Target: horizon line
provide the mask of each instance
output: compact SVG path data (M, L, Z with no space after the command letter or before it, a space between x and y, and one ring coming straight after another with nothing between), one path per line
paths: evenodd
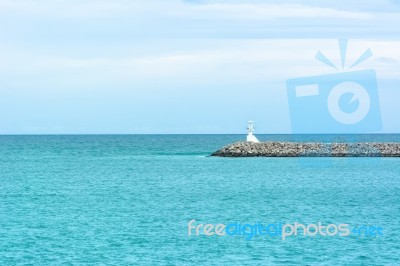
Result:
M100 136L127 135L184 135L247 135L247 133L11 133L9 134L0 134L0 138L2 136L96 136L96 135ZM395 132L391 133L256 133L253 135L387 135L400 134L400 132Z

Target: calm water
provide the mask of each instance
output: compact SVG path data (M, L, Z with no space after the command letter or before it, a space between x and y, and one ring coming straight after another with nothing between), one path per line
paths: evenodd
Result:
M243 139L243 135L112 135L106 136L0 136L0 265L29 264L41 265L76 264L138 265L175 264L181 265L194 264L241 264L269 265L280 264L329 265L395 265L400 263L400 158L215 158L206 156L226 144ZM377 237L363 236L335 237L291 237L284 241L277 237L259 236L251 240L238 236L188 237L187 226L190 219L196 219L198 223L272 223L284 221L288 223L347 223L353 225L376 225L384 228L384 235ZM259 136L260 140L343 141L400 141L400 135L324 136L309 135L293 136Z

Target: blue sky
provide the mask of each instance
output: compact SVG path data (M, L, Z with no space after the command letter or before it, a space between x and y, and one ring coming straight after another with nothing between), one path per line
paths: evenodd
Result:
M349 38L348 62L353 62L369 47L375 56L358 66L356 70L373 69L377 71L383 128L380 133L400 132L399 113L400 83L400 1L279 1L243 1L111 0L107 1L81 0L0 0L0 134L121 133L244 133L247 120L255 120L257 132L268 133L292 133L286 89L286 79L338 72L315 60L316 51L322 50L334 63L341 64L337 43L338 38Z

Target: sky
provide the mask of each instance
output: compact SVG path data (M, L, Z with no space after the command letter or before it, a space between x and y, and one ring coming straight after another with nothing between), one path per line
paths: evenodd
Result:
M256 133L293 133L293 129L286 83L288 79L371 69L376 71L379 93L379 104L382 126L376 133L400 133L400 124L397 117L400 111L400 0L335 1L297 0L269 1L153 0L0 0L0 134L138 134L245 133L247 120L255 120ZM345 69L334 69L316 60L315 56L319 50L336 65L342 66L337 39L349 39ZM368 48L372 51L373 56L352 69L347 68Z

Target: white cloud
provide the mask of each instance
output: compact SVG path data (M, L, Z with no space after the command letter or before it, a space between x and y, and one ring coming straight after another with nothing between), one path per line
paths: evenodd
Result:
M77 57L70 57L63 55L52 55L28 53L23 54L18 51L6 51L0 55L3 59L0 63L0 69L3 74L21 72L42 75L71 77L78 83L82 80L90 81L100 84L105 81L117 83L123 81L132 82L147 82L155 80L164 80L172 83L177 82L195 83L196 84L211 81L220 84L233 81L242 82L274 82L296 77L317 75L336 72L313 58L319 49L330 58L335 64L340 65L340 55L336 40L235 40L217 41L193 41L197 46L184 52L179 49L139 56L131 56L127 50L125 57L117 57L100 55L89 58ZM349 41L349 48L346 63L348 67L369 47L375 56L355 69L376 68L380 73L380 78L397 78L399 63L389 65L373 59L390 58L395 62L400 62L400 52L392 52L394 47L398 47L400 42L360 41ZM177 47L182 47L182 43L176 42Z
M398 62L394 59L389 57L379 57L375 59L375 62L390 64L395 64Z
M220 3L186 2L175 0L66 0L0 0L0 40L16 39L28 42L32 39L37 40L41 38L47 41L66 39L92 39L107 42L128 38L254 38L337 38L337 36L355 38L388 38L398 38L399 34L398 24L399 16L395 11L385 13L370 11L354 11L358 9L344 8L340 5L335 7L313 1L308 4L289 4L285 1L265 4L264 2L250 3L244 3L240 1L227 1Z
M0 0L0 12L15 15L21 15L29 17L41 18L90 18L113 17L117 18L120 16L142 16L143 11L147 9L156 7L155 5L148 2L144 2L136 0L126 1L128 0L117 0L113 1L101 0L38 0L34 1L30 0Z
M130 0L116 0L112 1L100 0L38 0L34 1L30 0L0 0L0 12L12 12L23 15L38 16L55 18L74 17L90 18L97 17L112 17L127 16L132 18L141 17L146 13L147 16L173 17L200 18L227 19L252 20L266 20L280 18L332 18L355 19L366 19L374 17L371 13L349 11L323 7L317 7L298 4L269 4L255 3L251 4L239 3L224 3L196 4L174 0L170 1L152 0L148 1Z
M309 6L297 4L217 4L196 5L191 8L198 15L211 15L217 18L244 19L249 20L265 20L281 18L332 18L355 19L368 19L374 17L372 14L363 12L356 12L339 10L331 8L325 8Z

